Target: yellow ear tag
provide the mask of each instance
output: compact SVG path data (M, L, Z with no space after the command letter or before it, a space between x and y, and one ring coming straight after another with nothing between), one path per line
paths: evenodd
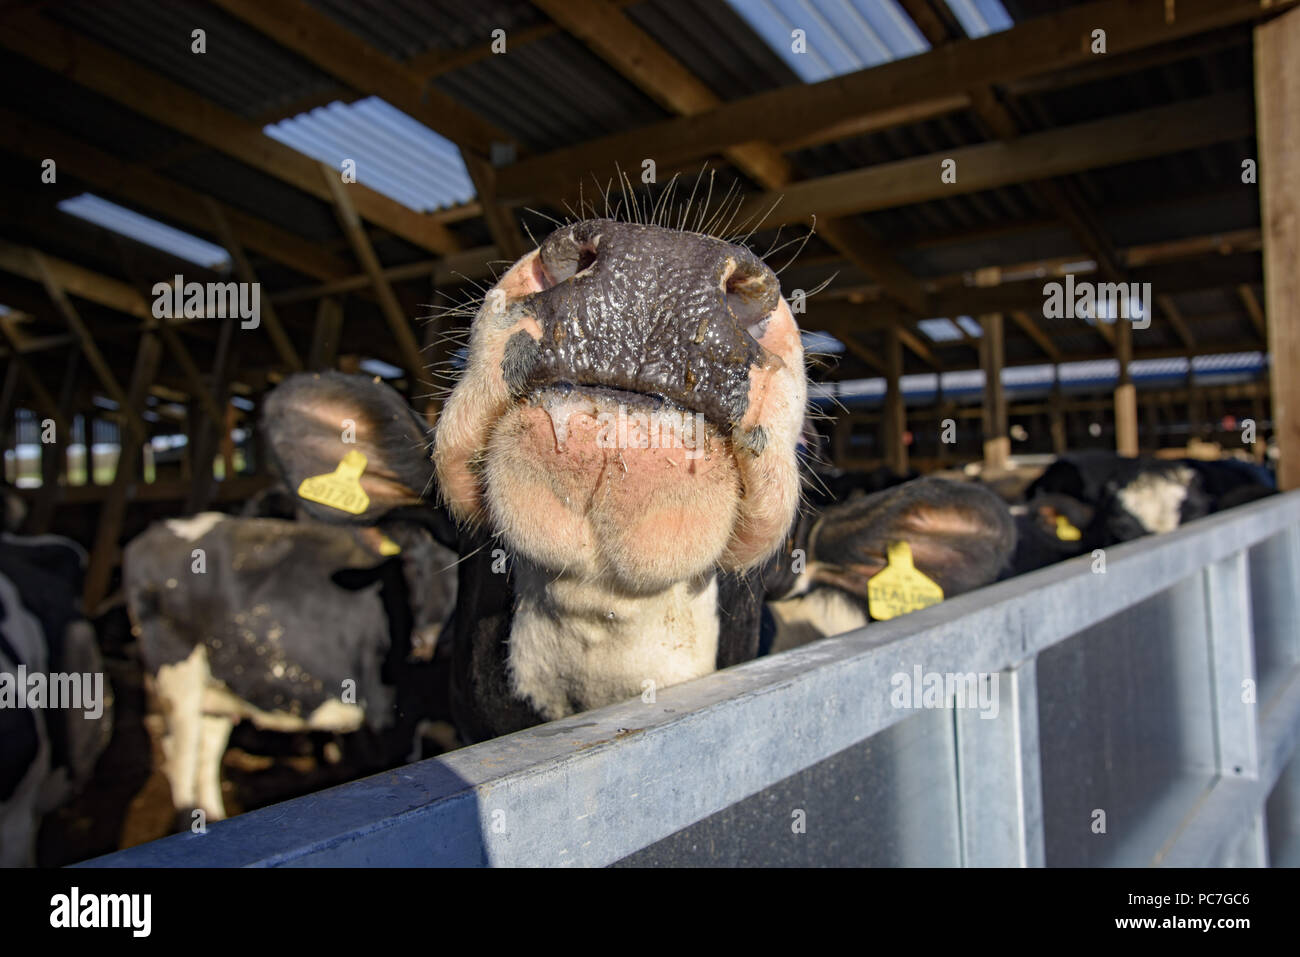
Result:
M888 564L867 582L868 609L872 619L883 621L937 604L945 598L941 587L914 567L910 545L906 542L895 542L888 545Z
M383 556L393 556L401 553L401 548L385 534L380 533L380 542L379 553Z
M1079 541L1082 537L1079 529L1072 525L1066 516L1062 515L1057 515L1056 520L1056 531L1058 539L1064 541Z
M355 515L364 513L369 505L369 497L360 484L360 477L367 464L366 456L358 450L352 450L345 455L333 472L306 478L300 483L297 492L301 498Z

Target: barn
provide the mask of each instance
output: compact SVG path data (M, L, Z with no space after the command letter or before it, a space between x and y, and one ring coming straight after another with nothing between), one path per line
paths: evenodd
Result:
M0 4L0 365L5 522L0 558L0 862L17 865L978 866L1295 866L1300 858L1300 300L1300 2L1283 0L23 0ZM606 451L596 487L567 443ZM587 427L616 406L612 446ZM624 403L652 430L629 445Z

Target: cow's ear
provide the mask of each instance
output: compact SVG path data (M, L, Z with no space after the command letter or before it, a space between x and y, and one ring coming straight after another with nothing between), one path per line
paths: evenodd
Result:
M976 484L935 478L923 478L827 509L811 534L808 550L812 578L867 599L869 581L891 564L891 549L894 564L906 562L909 551L911 565L950 597L993 582L1015 552L1015 528L1008 506L995 494ZM906 551L898 548L899 542L908 545Z
M1095 509L1085 503L1067 495L1056 493L1047 493L1031 500L1027 506L1030 517L1040 531L1049 537L1054 537L1064 542L1081 541L1095 519Z
M268 451L275 467L289 489L312 517L329 522L371 524L394 509L435 499L432 454L432 430L393 389L377 378L333 372L298 373L287 378L266 397L261 420Z

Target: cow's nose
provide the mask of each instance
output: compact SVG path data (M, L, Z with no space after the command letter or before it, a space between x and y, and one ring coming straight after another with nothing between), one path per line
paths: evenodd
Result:
M555 231L540 245L538 261L540 285L545 289L590 276L608 291L620 292L629 300L645 297L692 306L685 312L714 311L721 304L743 329L761 321L773 311L781 293L776 274L748 248L699 234L606 220L589 220Z
M739 422L748 402L750 369L765 363L764 330L781 301L777 276L750 249L705 235L640 224L591 219L561 228L545 239L535 259L539 291L530 296L528 306L542 333L520 385L530 390L559 383L636 392L666 399L707 416L726 429Z

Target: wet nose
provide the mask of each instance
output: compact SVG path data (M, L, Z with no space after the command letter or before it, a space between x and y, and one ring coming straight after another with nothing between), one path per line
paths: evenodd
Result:
M645 225L592 219L560 228L542 243L535 261L539 289L529 303L542 331L530 384L565 381L580 385L599 385L662 396L711 416L719 425L739 422L747 402L749 370L769 356L758 340L780 300L779 282L772 270L747 248L704 235Z
M742 329L764 320L775 308L781 292L776 274L748 248L704 235L606 220L591 220L557 230L542 243L537 261L543 289L591 276L593 282L647 285L656 282L654 294L663 301L697 300L701 306L707 303L728 313Z

